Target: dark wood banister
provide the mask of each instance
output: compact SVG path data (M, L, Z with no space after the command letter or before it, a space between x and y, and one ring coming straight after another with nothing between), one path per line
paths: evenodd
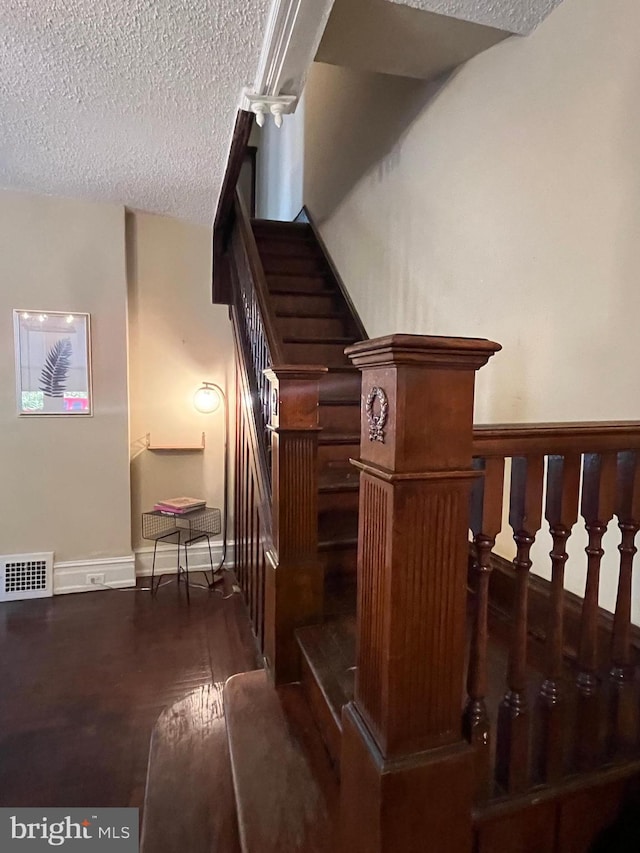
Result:
M231 300L231 279L226 252L229 235L233 225L234 197L246 151L254 119L253 114L243 110L239 110L236 117L226 168L214 219L212 250L212 302L220 304L229 304Z
M250 455L251 479L237 484L237 501L245 509L239 525L241 562L247 565L244 575L259 579L243 587L250 612L258 615L253 624L258 637L262 631L264 660L274 681L286 683L299 679L299 653L295 638L295 628L320 621L323 613L323 570L318 555L318 416L319 382L328 369L320 365L287 365L265 274L250 219L239 193L235 192L228 259L231 310L239 367L239 414L245 451L239 467L246 473L246 454Z
M272 366L284 363L284 359L279 336L276 331L270 306L266 278L249 217L239 191L236 189L234 204L237 218L237 223L247 254L264 329L272 361Z
M262 446L259 439L256 414L254 410L254 416L246 418L246 424L250 434L250 442L252 447L257 449L251 460L255 478L259 492L258 508L268 541L264 544L266 550L272 549L272 538L273 528L270 479L268 467L268 459L259 450ZM232 324L234 342L237 362L242 386L241 391L245 399L252 396L251 383L242 351L242 346L237 333L236 325Z
M600 453L612 451L640 449L640 422L632 421L571 422L480 425L474 426L473 437L473 455L480 457L511 457L535 454L552 455L561 455L567 453Z

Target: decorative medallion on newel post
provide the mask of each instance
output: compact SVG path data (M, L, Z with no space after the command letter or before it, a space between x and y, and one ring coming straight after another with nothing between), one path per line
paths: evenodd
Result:
M319 380L327 371L326 367L311 365L281 365L265 371L271 390L271 420L269 426L271 442L273 554L269 556L265 584L265 631L264 644L266 665L275 684L288 683L299 679L299 654L294 634L296 628L322 621L323 612L323 572L318 557L318 495L317 468Z
M341 823L343 850L353 853L419 853L470 853L472 842L471 814L474 789L473 749L462 738L461 719L466 620L466 591L470 488L477 474L471 467L475 373L501 346L488 340L406 335L395 335L358 343L345 351L361 371L363 408L360 459L352 462L361 470L358 549L357 663L354 700L344 708L341 766Z

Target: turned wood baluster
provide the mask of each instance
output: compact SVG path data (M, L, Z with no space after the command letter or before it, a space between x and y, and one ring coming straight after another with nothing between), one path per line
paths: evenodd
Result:
M501 529L504 476L504 458L473 459L473 467L484 472L474 483L471 498L470 526L473 533L477 557L474 561L472 571L475 594L474 622L472 631L467 679L468 697L463 718L464 735L476 749L476 797L481 800L490 794L490 721L485 702L488 681L487 670L487 647L488 639L487 618L491 554L495 539Z
M615 680L626 681L633 679L634 671L631 647L631 608L633 560L637 550L635 543L636 534L640 528L640 460L636 451L628 451L619 454L618 461L617 514L619 528L621 532L621 542L618 548L620 555L620 569L612 643L612 666L611 675Z
M587 548L587 576L581 617L577 680L578 694L576 736L576 761L579 769L584 770L593 767L599 758L602 748L599 681L597 676L598 664L598 599L600 566L603 555L602 540L614 511L616 484L616 453L586 454L584 460L581 511L589 538Z
M541 525L544 460L542 454L529 457L515 457L512 461L509 523L513 530L518 553L513 562L516 573L513 632L509 656L508 675L508 688L499 710L498 724L496 766L497 781L510 793L524 791L529 784L529 718L526 696L526 669L528 626L527 610L528 598L528 577L531 566L530 551Z
M549 783L558 781L563 775L563 728L564 708L561 684L563 666L564 612L564 579L565 565L568 558L566 544L578 516L581 457L577 453L564 456L548 456L545 514L553 541L553 547L550 556L552 564L551 590L547 620L545 677L540 692L539 710L540 714L540 729L538 770L541 780Z
M640 461L637 451L626 451L618 454L616 513L621 534L619 577L612 638L611 655L609 710L609 752L614 755L625 750L638 739L638 712L631 635L631 614L633 562L636 552L635 539L640 526Z

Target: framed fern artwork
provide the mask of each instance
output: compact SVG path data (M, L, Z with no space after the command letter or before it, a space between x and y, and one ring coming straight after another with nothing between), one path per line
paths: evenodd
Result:
M92 416L90 321L90 314L27 310L14 310L14 325L16 364L17 405L19 415L30 416L41 415Z

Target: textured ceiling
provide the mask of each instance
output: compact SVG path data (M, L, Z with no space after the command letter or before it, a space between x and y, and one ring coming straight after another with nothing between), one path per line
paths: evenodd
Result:
M370 71L426 79L432 79L455 67L507 37L504 31L433 13L418 10L384 0L336 0L316 56L317 61L349 67L361 71Z
M108 201L208 224L212 222L242 87L252 83L258 63L270 0L14 0L0 2L0 28L2 43L2 72L0 76L0 187Z
M554 8L560 4L563 0L389 0L391 2L409 6L413 8L458 18L472 22L505 30L512 33L523 35L529 34Z

